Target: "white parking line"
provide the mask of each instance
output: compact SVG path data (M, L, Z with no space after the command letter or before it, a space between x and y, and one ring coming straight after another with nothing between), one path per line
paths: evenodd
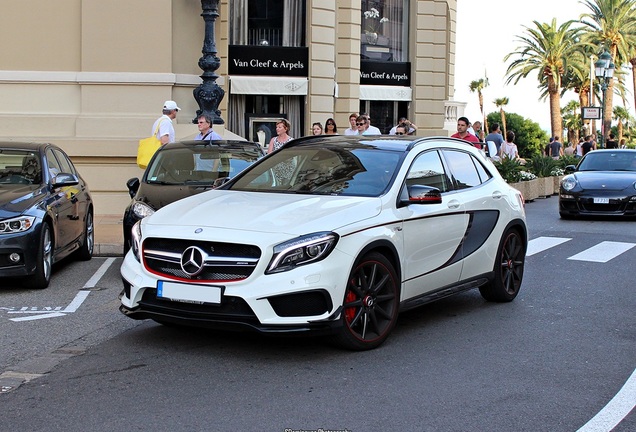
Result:
M589 421L576 432L608 432L615 428L636 406L636 369L634 371L623 387L606 406Z
M561 244L572 239L570 238L548 237L539 237L529 241L527 248L526 256L530 256Z
M605 263L619 255L636 246L634 243L615 242L609 241L604 241L586 250L568 258L570 260L575 260L593 262Z
M53 308L47 307L42 309L25 307L18 311L8 311L8 313L25 313L38 314L19 318L13 318L9 320L15 322L37 320L47 318L67 316L65 314L76 312L77 310L86 299L91 292L85 289L96 287L95 286L103 276L115 260L115 258L108 258L100 267L97 271L86 283L82 289L78 292L73 300L62 311L60 307Z

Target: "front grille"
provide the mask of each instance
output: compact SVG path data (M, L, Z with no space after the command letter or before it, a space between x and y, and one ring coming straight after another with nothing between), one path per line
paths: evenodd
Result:
M242 299L237 297L223 296L221 304L205 304L185 303L163 299L157 297L157 290L154 288L146 288L139 304L144 311L189 319L200 320L220 320L230 322L236 322L258 324L259 322L255 314L246 302Z
M593 198L581 198L579 202L580 207L582 211L589 212L598 212L605 213L624 212L625 210L626 200L623 198L610 198L609 203L605 204L595 204Z
M330 295L324 290L309 291L275 296L267 298L270 304L277 315L283 317L312 316L320 315L329 311L333 308Z
M173 239L149 238L143 242L143 257L146 268L154 273L168 277L189 280L212 282L234 281L244 279L250 276L256 266L261 255L260 249L253 245ZM181 265L182 254L190 247L197 247L205 254L202 271L193 276L185 272Z

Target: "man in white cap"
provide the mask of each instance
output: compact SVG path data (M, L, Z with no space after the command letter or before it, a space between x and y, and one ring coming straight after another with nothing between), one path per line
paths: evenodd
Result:
M151 133L156 135L163 145L175 141L175 131L172 122L176 117L177 113L180 109L174 101L169 100L164 103L163 110L163 115L154 122Z

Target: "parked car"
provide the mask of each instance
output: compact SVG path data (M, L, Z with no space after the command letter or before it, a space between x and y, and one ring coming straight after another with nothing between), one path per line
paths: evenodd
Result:
M567 219L577 216L636 216L636 150L630 149L605 149L588 152L577 165L566 166L566 175L560 183L559 204L559 211L561 218Z
M132 319L149 319L168 324L250 329L270 334L289 333L333 333L336 341L346 348L361 350L377 347L386 339L396 323L399 312L477 286L488 301L509 302L516 297L522 284L527 238L524 204L520 193L506 184L490 161L468 142L449 138L419 138L411 136L316 136L295 140L257 162L220 188L168 205L133 227L133 246L121 266L123 285L120 310Z
M127 187L132 200L125 210L123 218L124 254L129 250L131 242L131 229L135 223L164 206L177 200L217 187L263 156L263 147L256 143L244 141L181 141L167 144L157 151L144 173L142 179L132 178L127 181Z
M73 253L81 260L88 260L92 258L94 243L93 202L87 185L63 150L53 144L37 143L0 142L0 277L23 277L28 287L45 288L49 285L53 264Z

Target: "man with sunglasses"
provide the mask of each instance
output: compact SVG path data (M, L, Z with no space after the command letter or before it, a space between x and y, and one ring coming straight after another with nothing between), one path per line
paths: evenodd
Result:
M381 135L380 130L376 127L370 125L370 120L368 116L362 113L356 120L356 124L358 131L358 135Z

